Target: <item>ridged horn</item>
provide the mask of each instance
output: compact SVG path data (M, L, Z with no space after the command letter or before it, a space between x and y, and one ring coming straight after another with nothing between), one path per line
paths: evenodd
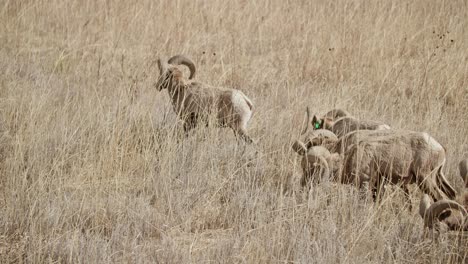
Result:
M168 60L169 65L170 64L177 65L184 65L188 67L190 71L190 74L189 79L193 79L195 75L196 71L196 69L195 65L191 60L186 57L182 55L176 55L172 57Z
M468 188L468 159L467 159L460 161L459 166L459 172L461 177L464 181L465 185L465 188Z
M305 155L307 151L307 149L304 143L299 140L297 140L293 143L292 148L292 149L300 155Z
M449 209L459 210L463 215L465 217L467 216L467 212L465 208L460 204L454 201L450 200L439 200L431 205L426 211L425 213L424 220L426 226L431 227L433 226L434 222L438 217L444 210Z
M166 62L164 61L166 61L164 57L159 57L157 61L160 74L161 76L164 73L167 67Z
M308 131L311 120L310 117L310 111L309 107L306 107L306 111L307 117L306 127L304 129L301 134L302 135L306 133Z

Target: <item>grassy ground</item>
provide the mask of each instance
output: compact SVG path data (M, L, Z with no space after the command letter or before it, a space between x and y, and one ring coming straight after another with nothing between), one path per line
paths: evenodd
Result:
M468 157L468 5L464 0L441 1L410 0L398 1L324 1L195 1L183 0L165 1L5 0L0 3L0 177L0 259L2 263L25 262L105 263L122 262L149 263L428 263L462 263L468 260L468 241L455 233L444 234L436 240L423 237L423 223L416 211L409 212L400 205L404 195L399 191L389 192L381 206L362 205L354 188L347 186L318 186L308 193L299 187L300 170L298 157L290 148L292 141L298 137L306 106L319 113L335 107L343 107L358 117L383 121L396 128L428 132L446 147L448 155L446 173L452 184L463 189L455 166L459 160ZM180 53L188 55L198 66L197 79L210 84L241 89L256 105L248 132L258 143L258 152L238 147L230 129L200 128L180 143L178 132L181 128L175 117L166 91L157 92L153 86L159 74L154 62L159 55L171 56ZM415 189L413 193L415 208L422 193Z

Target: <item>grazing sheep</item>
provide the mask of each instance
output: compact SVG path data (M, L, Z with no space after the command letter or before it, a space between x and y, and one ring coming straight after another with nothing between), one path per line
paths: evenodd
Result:
M175 112L184 123L184 130L186 133L200 122L207 122L210 113L215 113L219 125L232 128L236 136L238 136L247 143L252 143L252 139L246 134L247 124L251 117L253 112L253 103L242 91L228 88L214 87L201 83L192 80L195 75L196 69L194 63L183 55L177 55L169 59L167 63L162 59L157 60L160 72L160 77L155 85L158 90L167 89ZM184 78L181 70L176 66L183 65L188 67L190 71L190 75L188 80Z
M333 175L338 175L341 169L341 156L336 153L331 154L325 147L320 146L316 146L308 148L300 141L296 141L293 145L293 150L303 157L301 162L301 166L303 170L303 176L301 180L301 186L305 187L311 180L314 184L322 181L333 180Z
M360 131L356 132L367 134L367 137L363 137L356 143L349 146L345 154L342 177L341 181L345 183L350 183L357 182L360 187L367 183L375 189L379 188L384 183L388 182L401 185L408 199L409 198L408 185L414 183L418 183L419 188L425 193L429 194L434 200L446 198L452 199L456 197L456 192L445 177L442 171L446 161L445 149L436 140L426 133L407 131L389 131L380 135L378 131ZM372 133L377 134L372 137Z
M309 110L307 107L307 125L304 131L307 131L310 124L312 125L313 129L326 129L331 131L339 137L341 137L353 131L358 130L387 130L391 127L381 122L368 120L360 120L353 117L343 110L339 109L335 109L328 112L325 116L321 117L314 115L311 120Z
M455 201L443 199L433 203L430 197L425 194L421 199L420 204L419 213L424 220L424 225L429 228L434 228L439 229L441 224L447 226L448 230L461 230L468 231L468 217L467 213L468 207L468 190L464 190L466 191ZM459 166L460 174L464 180L466 188L468 188L468 178L466 178L466 166ZM468 164L468 160L462 160L459 165Z

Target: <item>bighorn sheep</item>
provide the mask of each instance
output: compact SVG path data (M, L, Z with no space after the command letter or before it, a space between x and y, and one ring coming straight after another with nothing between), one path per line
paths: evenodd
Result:
M362 187L368 184L375 189L385 182L390 182L394 184L400 184L409 199L409 193L406 185L413 183L418 183L419 188L425 193L429 194L434 200L446 198L452 199L456 197L456 192L447 180L442 171L446 161L445 149L436 140L426 133L407 131L388 131L388 133L380 134L379 131L357 131L357 133L363 133L367 135L366 137L361 137L360 141L350 146L346 152L343 168L342 181L349 183L356 182Z
M317 146L322 146L328 149L331 154L343 155L343 168L341 174L336 177L339 182L346 184L356 184L361 188L371 187L375 192L384 182L399 183L409 199L409 193L407 185L417 182L423 192L430 194L435 200L447 197L451 199L457 194L446 179L442 171L445 164L445 149L436 140L426 133L407 131L384 130L380 131L368 130L356 130L337 140L330 137L323 137L309 138L307 144L296 141L292 149L300 149L301 144L307 149Z
M339 137L341 137L353 131L358 130L386 130L391 127L381 122L368 120L360 120L353 117L343 110L339 109L335 109L328 112L325 116L321 117L315 115L311 118L308 106L306 110L308 121L303 133L305 133L308 129L310 124L312 124L313 129L326 129L331 131Z
M249 98L240 90L227 88L214 87L191 80L195 77L196 68L193 62L184 56L180 55L176 55L169 59L167 63L164 59L159 58L158 63L160 74L158 81L155 85L158 90L167 89L171 98L173 107L175 112L184 123L184 130L186 133L197 125L198 121L206 122L210 113L215 112L218 125L232 128L236 136L240 136L241 139L248 143L252 143L252 139L246 134L247 124L251 117L253 112L253 104ZM190 75L188 80L183 78L182 71L176 66L183 65L188 67L190 71Z
M420 201L419 213L424 220L424 225L429 228L434 228L439 229L439 224L445 224L449 230L461 230L468 231L468 216L467 212L468 208L468 190L464 190L466 191L455 201L443 199L433 203L430 197L425 194ZM464 180L466 188L468 188L468 178L466 178L466 166L462 166L462 164L467 165L468 160L463 160L460 164L460 175Z
M315 183L328 180L334 175L338 175L341 169L341 156L336 153L331 154L325 147L320 146L316 146L308 148L301 141L296 141L293 146L293 150L303 157L301 162L301 166L303 170L303 176L301 180L301 186L303 187L307 185L311 180Z

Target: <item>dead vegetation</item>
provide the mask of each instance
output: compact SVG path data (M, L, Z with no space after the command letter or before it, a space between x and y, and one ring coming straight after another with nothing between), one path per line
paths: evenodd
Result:
M405 195L398 189L386 192L379 206L362 206L355 188L343 185L318 186L306 194L300 186L301 171L299 160L290 147L300 133L304 107L310 106L312 112L323 113L332 108L346 109L359 119L379 120L398 128L427 132L447 148L446 176L454 186L463 186L458 174L458 161L468 153L468 124L467 17L466 4L462 1L282 1L112 1L28 1L3 1L0 7L0 116L2 126L0 176L0 262L135 263L294 263L391 263L400 262L464 263L467 259L466 234L448 233L433 241L423 236L423 221L418 214L400 208ZM198 63L197 78L211 85L240 89L255 102L255 113L249 123L249 134L257 143L260 154L253 155L238 146L232 133L199 125L187 139L174 132L182 129L167 94L157 92L154 86L159 74L155 58L169 54L186 54Z

